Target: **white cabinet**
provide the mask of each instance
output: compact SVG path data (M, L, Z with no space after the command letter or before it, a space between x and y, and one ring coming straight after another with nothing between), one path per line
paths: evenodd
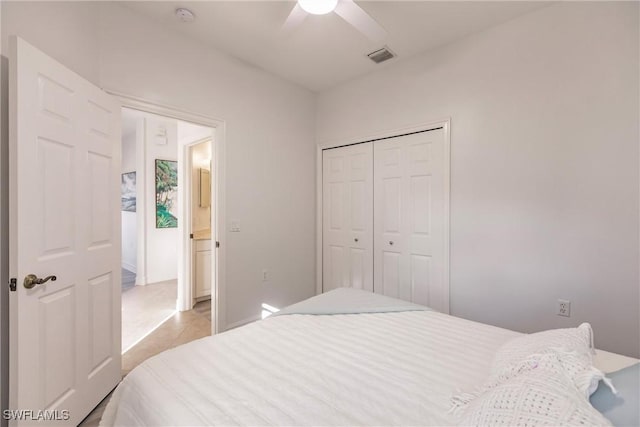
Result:
M195 240L195 247L194 268L195 272L194 276L195 282L194 296L196 299L206 297L211 295L211 282L212 278L211 271L211 240Z
M386 295L426 305L445 313L449 312L448 279L448 146L443 128L366 143L327 150L323 150L323 292L342 286L362 288Z

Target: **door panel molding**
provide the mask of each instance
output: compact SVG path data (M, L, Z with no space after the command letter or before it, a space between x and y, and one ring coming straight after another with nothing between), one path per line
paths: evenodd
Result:
M69 423L78 424L121 380L120 295L120 105L116 99L19 38L10 37L9 148L10 160L10 274L19 282L16 291L10 293L10 345L9 352L10 374L9 404L11 409L32 409L69 410ZM26 274L41 276L56 275L58 279L27 289L21 284ZM11 424L29 424L31 420L21 420ZM93 336L90 328L100 332ZM92 182L101 186L94 190Z

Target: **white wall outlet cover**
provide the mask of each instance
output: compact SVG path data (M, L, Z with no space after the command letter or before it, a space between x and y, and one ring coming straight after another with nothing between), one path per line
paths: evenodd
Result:
M240 232L240 223L237 221L231 221L230 227L230 231L233 232Z
M566 317L570 317L571 306L571 302L567 300L559 299L557 303L557 315Z

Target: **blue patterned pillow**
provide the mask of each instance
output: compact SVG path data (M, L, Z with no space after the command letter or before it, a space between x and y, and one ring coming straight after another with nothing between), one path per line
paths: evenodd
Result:
M612 382L618 393L615 394L601 381L596 391L591 395L590 400L591 404L617 427L640 426L640 363L606 375Z

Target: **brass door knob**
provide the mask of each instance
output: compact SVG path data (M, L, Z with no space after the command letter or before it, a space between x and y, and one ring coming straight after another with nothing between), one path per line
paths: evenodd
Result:
M25 288L30 289L36 286L36 285L43 284L50 280L55 282L58 278L54 275L48 276L43 279L44 278L38 278L36 275L32 274L28 274L25 278L23 284Z

